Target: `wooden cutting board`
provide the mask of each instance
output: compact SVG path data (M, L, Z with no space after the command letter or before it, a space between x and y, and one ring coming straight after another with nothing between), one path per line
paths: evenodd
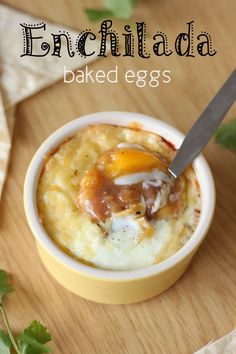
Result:
M109 57L92 63L91 69L109 70L118 65L121 76L127 69L138 70L169 69L172 73L172 82L157 88L139 88L122 80L116 85L108 84L65 84L60 82L21 103L18 107L9 174L0 207L0 267L12 273L16 290L5 303L13 329L17 333L33 319L41 320L49 328L53 335L52 347L55 354L118 354L122 353L137 354L151 353L176 354L192 353L213 339L220 337L233 329L236 323L236 196L236 155L220 148L212 141L204 151L213 172L216 184L217 202L215 217L207 238L201 247L189 269L176 285L161 295L149 301L127 306L114 306L97 304L82 299L63 288L46 272L38 256L32 235L26 222L23 208L22 193L25 172L32 156L43 140L57 128L74 118L95 111L113 110L136 111L161 118L184 132L188 130L227 76L234 69L236 61L235 41L236 37L235 15L236 1L200 0L192 1L182 0L142 0L135 11L135 20L147 22L149 41L157 29L165 30L172 41L179 32L186 29L186 21L195 20L196 30L206 30L212 34L214 45L218 53L213 57L182 58L175 55L166 58L153 56L147 60ZM22 0L5 0L4 3L24 10L28 12L77 29L86 29L87 22L81 7L93 5L93 1L63 0L40 1ZM227 114L226 121L236 117L236 105ZM92 28L97 29L99 24L92 24ZM117 26L123 25L122 20Z

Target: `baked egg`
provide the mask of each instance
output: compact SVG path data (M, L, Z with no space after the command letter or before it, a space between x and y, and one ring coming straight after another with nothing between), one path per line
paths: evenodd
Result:
M49 236L66 252L80 261L99 268L117 270L126 270L142 268L155 264L169 257L185 244L193 234L198 222L200 211L200 193L197 177L192 166L188 167L176 181L168 172L168 167L175 153L174 147L164 139L156 134L137 129L103 124L90 126L78 132L75 136L59 146L57 150L47 158L39 182L37 192L37 204L41 221Z

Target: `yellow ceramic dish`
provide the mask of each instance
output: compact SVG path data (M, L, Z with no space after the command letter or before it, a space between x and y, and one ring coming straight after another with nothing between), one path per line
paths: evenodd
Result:
M183 135L175 129L156 119L135 113L117 112L102 112L89 115L75 120L61 128L53 134L44 142L36 153L29 167L25 180L24 195L25 211L31 229L36 239L39 253L46 267L55 278L63 285L70 290L81 296L94 301L117 304L138 302L157 295L169 287L182 275L205 236L212 220L215 203L215 194L213 178L205 159L201 156L196 159L193 166L197 175L201 193L201 213L198 225L190 240L178 251L172 256L160 263L146 268L126 271L103 270L81 263L62 251L49 237L40 222L36 204L36 191L39 177L44 164L45 157L61 143L81 129L91 124L109 123L124 126L137 126L142 129L156 133L172 143L178 148L183 139Z

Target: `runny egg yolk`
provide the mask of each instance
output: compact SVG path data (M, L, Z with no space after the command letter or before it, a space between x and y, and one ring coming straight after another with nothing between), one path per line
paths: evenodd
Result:
M167 167L157 156L150 152L146 151L131 149L114 149L114 150L107 152L100 157L97 162L98 168L102 169L104 173L107 177L112 178L129 174L141 172L148 172L155 168L165 172L167 171Z
M157 190L153 187L143 190L143 183L137 183L121 185L117 185L115 181L117 177L128 176L137 173L148 173L154 170L159 170L166 173L167 167L156 155L150 152L141 150L128 148L120 149L117 148L106 152L97 160L95 164L84 176L81 181L78 199L79 207L90 215L95 222L104 221L109 218L115 213L131 210L136 205L140 205L142 198L147 199L149 206L144 213L148 214L151 209L151 200L154 204L157 194ZM137 215L143 216L139 210Z

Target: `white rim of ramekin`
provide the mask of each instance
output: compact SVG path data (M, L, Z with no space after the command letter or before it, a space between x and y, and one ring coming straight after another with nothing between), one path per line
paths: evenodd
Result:
M60 262L72 270L83 274L89 277L94 278L113 281L123 281L132 280L149 277L162 272L174 266L195 250L205 237L211 223L213 217L215 205L215 189L213 177L209 167L204 157L200 154L194 161L193 166L197 175L200 186L201 194L201 212L198 225L190 240L179 250L173 255L160 263L145 268L132 270L119 271L107 270L91 267L78 261L65 253L50 238L40 222L36 204L36 191L39 177L47 155L62 142L67 138L73 136L79 130L91 124L111 124L124 126L128 127L130 123L135 122L141 125L143 130L153 132L158 134L172 143L178 148L184 139L184 135L175 128L164 122L155 118L137 113L112 111L110 112L99 112L90 114L76 119L68 123L57 130L45 140L36 152L28 168L25 179L24 190L24 205L27 219L32 232L35 238L44 249Z

